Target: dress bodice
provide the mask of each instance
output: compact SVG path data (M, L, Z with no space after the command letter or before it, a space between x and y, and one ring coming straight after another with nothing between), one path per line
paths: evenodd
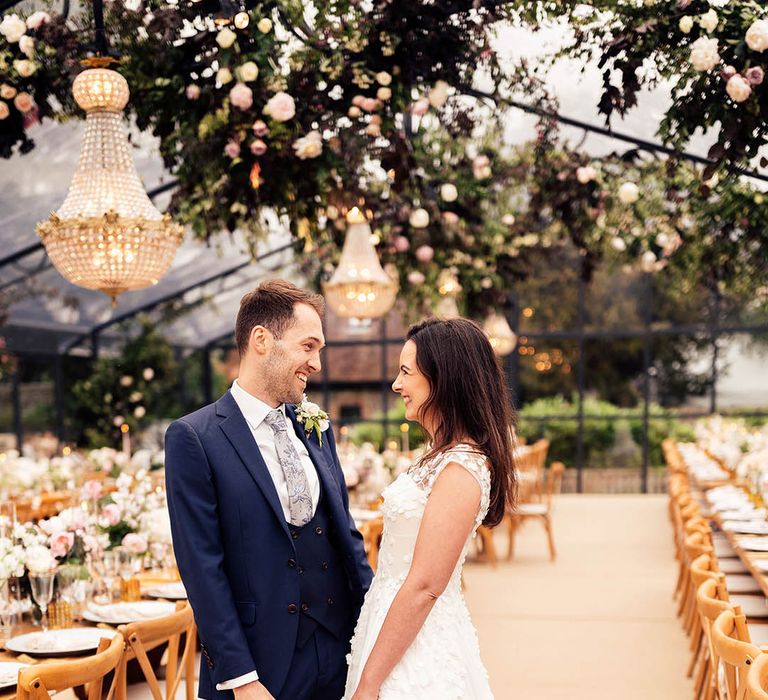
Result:
M383 491L384 502L382 508L384 519L384 533L380 550L378 578L391 582L399 587L409 571L423 514L430 494L439 475L448 463L455 462L467 469L477 480L481 488L481 498L474 526L455 568L448 590L459 583L461 571L468 548L477 528L482 522L488 510L490 495L490 475L486 457L467 444L459 444L424 464L414 467L403 473Z

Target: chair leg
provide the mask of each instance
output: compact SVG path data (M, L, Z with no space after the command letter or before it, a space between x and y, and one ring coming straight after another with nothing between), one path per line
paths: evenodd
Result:
M702 658L698 674L697 675L694 686L694 698L700 699L706 694L707 688L707 683L710 676L709 665L709 659L708 658Z
M517 526L517 521L514 516L510 516L508 524L508 544L507 561L511 560L514 556L514 545Z
M543 519L544 525L546 532L548 540L548 544L550 556L550 560L554 562L556 558L556 551L552 529L552 524L549 515L545 515Z
M692 657L686 675L690 679L693 675L697 660L701 657L703 649L703 640L704 634L699 623L698 629L695 633L695 640L691 647Z
M494 541L493 532L491 529L481 525L478 529L478 534L480 534L483 545L483 549L490 564L494 569L497 565L497 558Z

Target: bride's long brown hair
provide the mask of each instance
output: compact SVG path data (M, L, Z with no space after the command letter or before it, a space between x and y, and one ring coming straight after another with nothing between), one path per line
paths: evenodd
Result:
M472 321L459 318L447 320L429 319L409 327L407 338L416 344L416 366L428 381L430 389L428 397L419 410L419 421L424 426L424 418L428 416L434 430L429 451L421 460L427 461L460 441L469 440L489 459L491 474L490 506L483 524L493 526L501 522L507 505L514 506L517 490L513 449L513 428L514 414L504 372L485 333Z

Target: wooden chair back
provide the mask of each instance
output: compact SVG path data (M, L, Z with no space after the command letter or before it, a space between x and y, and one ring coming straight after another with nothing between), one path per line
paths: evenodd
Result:
M733 609L721 612L712 625L712 645L718 661L723 667L723 678L718 674L718 686L722 700L747 700L747 688L746 679L752 663L763 653L758 647L742 639L749 639L746 624L746 619L737 606Z
M546 503L548 512L552 513L553 496L560 494L562 482L566 467L562 462L553 462L550 466L547 477L546 496Z
M747 698L750 700L768 700L768 653L763 653L755 659L747 675Z
M144 675L154 700L173 700L183 676L185 680L186 700L194 700L194 666L196 643L196 630L192 608L187 602L180 601L174 613L157 619L121 625L118 629L125 639L125 652L119 670L116 695L116 700L126 700L126 666L128 661L136 659ZM165 699L151 663L147 655L148 651L164 643L168 644ZM179 659L181 635L185 635L184 651Z
M363 536L365 548L369 564L374 572L376 571L381 538L383 533L383 518L378 518L373 520L369 520L361 524L360 531Z
M102 700L103 680L108 673L117 669L123 656L124 638L119 632L110 640L102 637L96 655L79 659L44 663L19 670L16 696L17 700L48 700L51 692L57 692L67 689L88 685L88 700ZM110 699L115 688L114 679L106 700Z

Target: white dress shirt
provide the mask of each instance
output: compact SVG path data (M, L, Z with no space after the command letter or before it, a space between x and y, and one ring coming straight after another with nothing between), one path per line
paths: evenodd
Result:
M273 408L243 389L235 379L230 390L250 429L253 437L265 462L268 471L273 481L286 521L290 522L290 511L287 484L283 470L278 458L273 431L264 419ZM289 438L296 449L307 477L313 504L313 515L316 510L320 494L320 484L316 470L305 445L295 433L291 420L285 413L285 405L283 404L277 408L284 414L288 429ZM256 670L247 674L218 684L216 690L231 690L259 679Z

